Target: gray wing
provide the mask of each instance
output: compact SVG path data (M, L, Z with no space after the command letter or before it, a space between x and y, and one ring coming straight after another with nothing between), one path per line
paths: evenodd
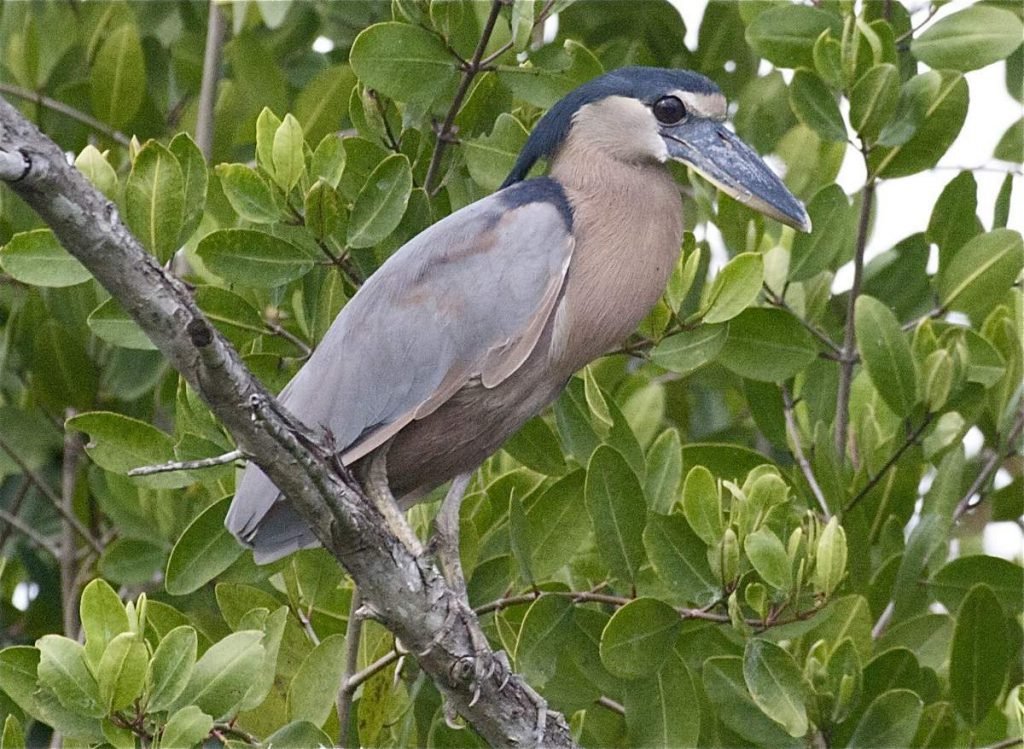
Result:
M312 356L278 397L287 409L311 428L330 430L345 463L351 463L381 445L411 421L434 411L472 378L478 376L486 387L493 387L513 373L531 353L561 293L573 246L566 206L543 200L516 204L504 190L460 210L422 232L388 259L343 309ZM308 528L279 497L279 491L255 464L248 464L225 522L230 532L256 549L258 561L269 561L316 542Z

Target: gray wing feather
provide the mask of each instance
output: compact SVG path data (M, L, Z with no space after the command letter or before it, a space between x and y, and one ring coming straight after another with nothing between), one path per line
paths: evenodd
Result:
M386 441L414 418L423 418L457 392L470 378L478 376L491 388L512 374L530 354L560 294L572 249L572 237L561 212L551 203L535 202L508 209L498 193L464 208L425 230L389 258L343 309L306 365L298 372L279 397L287 409L311 428L330 430L346 464L352 462ZM316 541L290 508L274 507L280 492L255 464L249 464L242 477L225 524L240 540L257 546L265 562ZM263 517L275 530L262 529Z

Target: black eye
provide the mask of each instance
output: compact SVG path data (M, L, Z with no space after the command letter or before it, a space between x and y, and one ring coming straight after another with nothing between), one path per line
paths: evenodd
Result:
M686 109L680 99L674 96L667 96L656 101L653 106L653 112L658 121L664 124L675 124L681 121L686 115Z

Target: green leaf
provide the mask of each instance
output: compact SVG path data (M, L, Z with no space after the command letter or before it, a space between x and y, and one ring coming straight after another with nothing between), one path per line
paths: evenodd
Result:
M1024 25L1018 15L1008 10L984 5L975 5L939 20L911 43L911 52L918 59L934 69L974 70L1006 58L1019 47L1024 36Z
M243 549L225 528L223 523L232 497L226 497L211 505L192 521L175 544L168 560L166 578L166 591L172 595L183 595L196 591L230 566L242 554ZM215 713L218 717L223 713Z
M278 749L307 749L311 747L329 747L335 743L322 730L307 721L295 721L287 724L266 738L265 743Z
M1019 163L1024 159L1024 117L1010 125L1001 137L994 150L993 157L1000 160ZM1012 173L1007 175L1012 176Z
M926 234L928 240L939 246L939 264L940 272L945 271L958 250L970 239L983 231L976 215L978 205L977 182L973 173L965 170L952 179L943 189L932 210Z
M40 660L40 653L37 648L28 646L11 646L0 651L0 689L27 715L37 717L39 713L35 695L38 682L38 667Z
M740 376L759 381L776 382L788 379L812 362L817 356L817 349L813 337L791 314L782 310L757 308L749 308L730 322L727 340L718 358L723 365Z
M733 318L756 301L762 287L764 276L764 265L762 256L757 253L741 253L728 262L716 276L709 293L703 318L703 323L712 324L725 322Z
M97 683L86 662L84 648L76 642L62 636L50 634L42 637L35 643L40 652L38 671L38 678L41 683L53 691L62 706L84 716L99 718L106 713L101 703Z
M705 661L702 668L704 690L717 718L730 730L742 737L761 746L780 747L802 747L802 743L796 742L774 721L769 718L753 701L744 679L743 670L743 660L737 656L716 656Z
M795 72L790 88L790 105L800 121L812 129L824 140L838 142L845 142L847 138L846 129L834 92L818 76L806 69L800 69Z
M335 703L346 663L345 640L344 635L332 635L323 639L307 656L292 680L288 690L287 707L288 721L305 720L318 726L322 725L334 709Z
M347 158L343 140L332 133L324 136L311 157L310 173L312 179L321 179L337 190L344 170Z
M1024 568L1002 558L983 555L969 555L952 560L935 573L929 581L928 586L935 597L950 611L958 610L969 590L976 584L983 583L991 589L1006 610L1006 614L1013 616L1020 614L1024 608L1024 597L1020 594L1024 587Z
M90 272L63 248L50 229L37 229L15 234L7 244L0 248L0 267L14 279L33 286L54 287L65 287L79 284L91 278Z
M183 222L178 242L183 245L192 235L202 219L205 210L209 177L206 161L198 147L186 132L180 132L170 141L169 150L177 160L182 173L184 185L184 199Z
M529 421L504 444L503 448L522 464L542 474L556 476L565 472L566 466L557 437L552 429L542 417L535 417Z
M218 164L214 171L220 180L222 189L231 206L241 219L254 223L272 223L283 218L283 213L274 197L270 184L255 170L243 164Z
M894 689L879 695L868 707L860 719L848 744L852 747L885 747L908 746L916 733L922 710L922 702L919 696L908 689Z
M910 175L933 167L946 152L961 130L967 112L969 95L968 86L962 74L951 71L936 71L932 70L914 77L903 85L894 118L883 129L878 138L879 147L873 148L869 156L869 166L875 176L891 178Z
M641 486L634 472L619 452L607 445L601 445L594 452L589 461L585 486L586 507L593 524L598 551L614 577L627 583L635 583L644 557L642 536L646 514L646 503Z
M531 54L528 65L498 66L498 78L517 97L536 107L549 108L576 87L604 72L601 62L583 45L572 39L566 39L562 45L554 44L545 45Z
M354 203L348 227L348 244L354 248L371 247L389 235L399 224L408 204L412 188L412 173L407 157L402 154L392 154L379 163L366 180Z
M187 685L191 677L196 660L198 639L195 629L190 626L178 626L166 634L160 641L150 661L146 677L146 690L148 695L147 708L148 712L158 712L168 709L175 701Z
M167 262L179 246L179 238L184 222L185 198L185 184L183 174L177 159L167 148L154 141L149 141L136 156L124 188L125 221L134 234L149 252L156 256L160 262Z
M104 469L123 475L133 468L158 464L174 459L174 442L171 436L145 422L112 412L97 411L79 414L66 421L65 427L89 434L90 441L86 446L86 452L95 463ZM163 478L153 481L149 476L146 480L147 485L170 487L186 485L192 481L189 477Z
M637 679L654 675L671 656L682 625L678 613L668 604L652 598L637 598L616 611L606 625L601 635L600 652L601 661L610 673L623 679Z
M802 737L807 733L809 725L805 703L805 687L800 670L793 658L787 651L772 642L754 638L746 643L743 661L743 672L746 685L753 700L766 715L779 724L793 737Z
M767 527L762 527L746 536L743 543L745 552L754 569L766 583L780 591L788 591L792 585L792 573L791 564L786 552L786 548L772 530Z
M471 177L483 188L488 191L494 191L500 186L510 171L527 139L528 132L519 120L510 114L502 112L498 117L490 134L476 138L463 140L461 146Z
M623 699L629 747L686 747L697 746L701 723L700 704L687 667L679 657L672 657L659 671L650 677L632 682L624 691Z
M219 718L229 715L241 701L259 674L264 655L261 641L263 634L260 630L243 630L229 635L210 647L196 663L188 684L177 701L176 706L194 705L209 715Z
M659 578L672 593L682 599L700 606L704 606L718 599L722 591L708 564L705 544L698 538L684 518L678 514L666 515L650 514L643 535L644 547Z
M170 716L161 734L160 747L191 747L198 744L204 740L213 728L214 723L213 718L194 705L189 705L180 709Z
M268 614L263 624L264 635L262 641L264 652L264 659L259 676L251 686L239 707L240 711L251 710L259 707L275 688L278 676L278 661L286 629L290 623L288 606L282 606ZM285 669L281 669L281 678L285 676ZM301 663L295 670L301 669ZM293 564L296 557L292 556Z
M305 174L304 138L301 124L293 115L287 114L275 133L271 151L274 167L273 178L286 194L291 191Z
M8 714L4 721L2 732L0 732L0 749L25 749L25 737L20 723L14 714Z
M259 311L241 296L225 289L214 286L198 286L195 290L195 300L209 320L239 349L257 336L267 332L267 327Z
M522 672L530 682L543 686L554 674L557 661L564 648L569 637L575 630L573 620L573 603L567 597L543 595L530 605L523 618L517 638L514 659L516 671Z
M815 558L814 582L817 590L830 597L845 576L847 557L847 544L845 532L837 517L832 517L826 525L818 539Z
M593 367L588 366L583 369L582 378L584 385L584 394L587 405L595 422L595 426L599 431L606 430L612 426L614 422L606 399L594 375Z
M125 312L115 298L111 297L94 309L87 318L87 324L94 334L105 341L113 345L128 349L153 351L157 348L130 316Z
M1024 242L1019 232L1008 229L998 229L973 238L957 251L949 265L939 273L937 287L939 296L944 308L963 311L979 320L998 303L1004 293L1014 282L1024 266Z
M549 577L573 559L576 552L588 534L589 524L586 514L580 512L580 505L584 501L585 470L576 470L561 478L546 489L536 501L531 503L527 511L527 521L530 527L529 535L533 540L533 555L531 561L531 568L540 580Z
M788 277L789 281L805 281L832 267L837 257L845 257L847 248L851 245L850 239L853 235L854 214L851 210L849 200L841 187L831 183L818 191L808 204L807 209L814 227L812 232L796 234L793 240Z
M757 15L746 29L746 41L756 53L778 66L794 68L798 67L813 68L813 49L816 41L823 32L831 30L836 37L840 37L842 24L840 17L829 12L806 6L789 4L771 8Z
M305 251L285 240L262 231L246 229L224 229L208 233L198 244L197 253L209 270L229 282L260 288L266 288L283 285L304 275L313 267L314 261Z
M107 715L127 707L142 694L148 663L148 653L145 643L137 633L125 632L116 636L107 646L100 661L97 671L100 701Z
M117 174L104 155L94 145L88 144L75 159L75 167L98 189L109 199L115 199L118 191L118 181Z
M899 416L908 416L919 398L916 373L909 344L894 314L886 305L871 297L863 295L857 299L855 309L855 326L858 350L872 382L886 404Z
M949 677L953 703L958 713L972 726L980 724L1001 693L1006 676L1015 657L1015 652L1011 647L1003 610L996 595L988 585L982 583L972 587L958 610L950 658Z
M322 180L318 179L308 191L304 200L304 209L305 225L319 240L331 235L337 227L341 213L342 207L337 193L332 187Z
M680 497L680 485L683 469L681 440L678 432L675 428L662 431L648 450L645 461L647 470L644 481L644 490L648 505L655 513L668 514Z
M449 89L456 81L458 74L456 61L447 51L441 39L423 28L409 24L388 22L374 25L363 30L355 39L349 57L350 64L362 84L388 97L407 102L428 103Z
M705 325L667 337L652 350L651 358L654 363L669 370L682 374L687 374L715 359L725 345L729 326L722 324L717 325Z
M256 131L256 150L257 164L273 177L274 173L273 152L273 144L275 135L282 122L269 107L264 107L257 118Z
M349 65L334 65L321 71L314 76L298 95L295 105L295 116L302 126L306 141L313 143L328 137L339 140L330 133L337 129L348 112L348 104L351 92L357 80Z
M705 544L710 546L720 542L724 529L721 504L717 483L711 473L704 465L697 465L688 472L684 483L682 501L683 511L690 527Z
M80 617L85 637L85 654L87 659L93 666L97 666L108 645L117 635L129 631L130 627L125 607L117 593L103 579L95 579L86 586L81 595L80 604Z
M899 72L893 64L883 63L873 67L858 80L850 94L850 122L854 130L866 141L874 141L895 112L900 93L900 81Z
M92 110L95 115L112 126L118 128L128 124L138 111L142 103L147 86L144 58L136 23L126 23L115 30L107 37L97 53L90 72L90 87Z

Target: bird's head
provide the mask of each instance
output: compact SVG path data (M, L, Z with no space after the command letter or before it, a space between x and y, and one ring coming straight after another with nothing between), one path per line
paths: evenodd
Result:
M670 159L687 164L727 194L751 208L799 230L810 231L811 223L804 207L750 147L725 127L726 99L715 84L705 77L689 71L644 67L628 67L612 71L583 84L554 105L537 124L503 187L523 179L538 159L553 156L570 137L620 160L665 162Z

